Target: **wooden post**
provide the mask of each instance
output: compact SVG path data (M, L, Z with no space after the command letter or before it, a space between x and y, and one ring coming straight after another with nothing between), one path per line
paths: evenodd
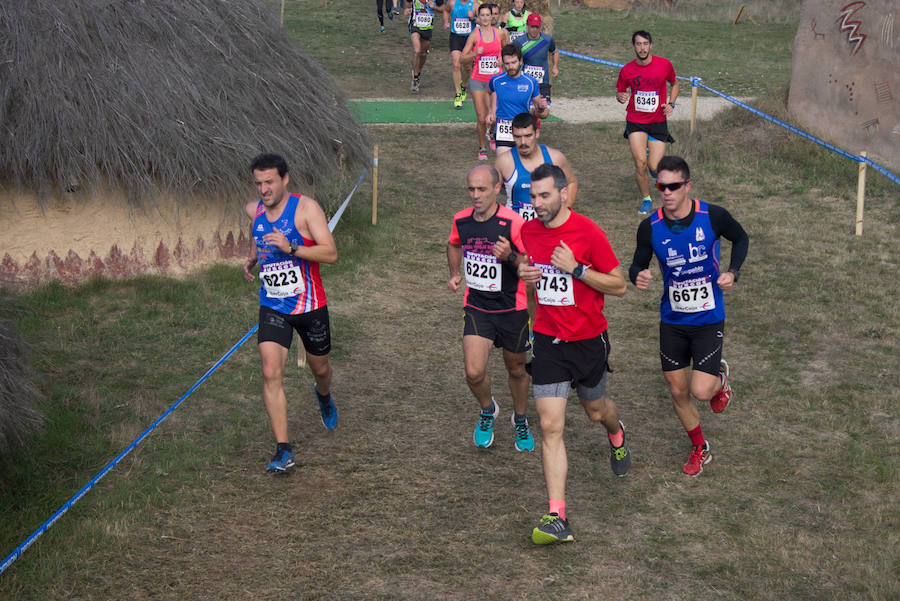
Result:
M280 19L283 28L284 22L285 4L286 0L281 0Z
M378 163L379 147L376 143L374 147L373 160L373 179L372 202L372 225L377 225L377 210L378 188Z
M861 236L863 229L863 221L864 201L867 163L863 160L859 162L858 173L857 201L856 220L856 228L855 230L856 236ZM859 154L864 159L867 157L867 152L864 151Z
M691 77L692 91L692 109L691 116L690 135L694 135L696 128L696 120L698 97L698 93L697 78Z
M733 22L734 25L736 25L740 17L744 10L745 6L746 5L742 4Z

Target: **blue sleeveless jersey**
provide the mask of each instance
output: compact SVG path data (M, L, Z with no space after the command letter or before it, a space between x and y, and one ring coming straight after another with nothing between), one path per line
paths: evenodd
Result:
M456 0L451 15L451 32L458 35L468 35L472 32L476 22L468 17L468 11L474 10L474 0L470 0L466 3L460 2L460 0ZM468 31L459 31L457 27L458 19L469 21L469 26Z
M295 226L295 216L299 200L299 196L291 194L281 215L276 222L271 222L267 219L263 203L259 201L253 223L253 235L257 250L257 256L259 263L261 284L259 294L260 304L284 314L297 314L304 313L317 309L327 304L319 272L319 265L284 253L277 248L264 242L263 235L279 230L290 242L294 242L299 246L307 246L314 245L314 241L305 239ZM298 290L302 287L302 292L283 297L275 298L269 296L265 279L270 271L277 271L282 268L288 268L288 274L280 275L282 280L276 284L295 284ZM294 266L297 270L289 270Z
M508 200L506 205L513 210L518 212L524 203L526 206L531 204L530 194L531 180L531 172L525 168L520 159L517 148L512 148L510 152L513 158L515 167L510 177L505 182ZM545 163L553 164L550 154L545 145L538 145L541 152Z
M684 325L706 325L720 322L725 319L723 295L716 281L720 273L720 242L713 231L709 216L707 203L695 199L695 214L691 224L681 232L676 234L666 225L662 209L658 209L651 217L652 246L663 275L664 289L660 305L661 320L666 323Z

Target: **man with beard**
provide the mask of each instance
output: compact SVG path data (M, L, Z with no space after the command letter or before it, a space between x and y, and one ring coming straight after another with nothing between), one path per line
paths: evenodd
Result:
M547 118L549 111L545 99L541 96L538 82L532 77L522 72L522 54L520 49L512 44L507 44L501 50L501 58L505 72L492 77L488 84L491 94L488 121L493 123L498 156L505 153L514 145L511 127L513 118L520 113L532 113L539 118Z
M543 164L531 174L531 199L538 217L522 226L522 237L527 255L519 263L519 277L535 286L538 304L534 326L534 354L531 366L533 393L542 431L542 464L549 500L549 509L532 532L532 540L536 545L574 541L566 516L565 493L568 463L563 435L568 394L573 383L580 402L591 422L603 424L610 451L610 462L613 473L621 478L627 474L631 459L616 405L607 395L606 388L610 346L603 309L606 294L624 296L627 287L618 262L603 230L597 224L567 207L566 175L559 166Z
M635 178L642 197L639 214L650 214L652 207L649 186L648 167L654 177L658 162L665 153L667 143L675 142L668 132L667 117L674 112L679 91L679 86L672 63L663 57L651 55L652 37L648 32L641 30L633 34L632 43L636 58L621 69L616 84L616 98L619 103L627 103L625 137L628 141L635 165ZM667 97L667 83L672 86Z

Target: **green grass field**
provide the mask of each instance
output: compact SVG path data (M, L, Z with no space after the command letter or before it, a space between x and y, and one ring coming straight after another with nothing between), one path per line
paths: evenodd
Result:
M492 358L493 390L502 410L494 448L480 453L470 441L478 410L463 380L460 296L448 292L445 247L451 216L467 203L464 174L474 165L474 132L463 126L370 125L380 147L379 225L370 226L371 179L367 177L335 231L340 261L323 269L333 326L334 391L342 426L330 434L320 424L309 375L290 358L285 383L298 466L288 478L263 473L274 446L260 395L259 357L251 338L145 441L0 576L0 599L344 599L625 599L893 600L898 598L898 460L900 379L895 341L900 333L897 226L900 220L899 190L874 173L868 179L865 236L853 236L857 165L736 109L701 125L693 139L684 124L673 125L674 152L690 161L696 196L726 206L751 235L750 254L735 290L727 294L726 348L737 400L720 416L699 408L716 459L694 480L680 474L689 444L672 410L657 358L658 288L606 302L613 350L610 388L626 425L634 461L626 479L611 476L605 439L572 400L567 413L568 511L576 542L565 547L535 548L528 535L547 508L539 454L515 453L508 415L511 404L499 355ZM29 343L47 425L26 449L0 458L0 556L10 552L192 385L256 321L256 289L232 263L174 279L148 276L125 281L94 281L71 288L52 283L22 296L29 311L18 324ZM629 32L647 25L680 74L692 72L726 94L759 96L759 108L784 119L793 28L785 13L752 12L760 25L701 19L707 12L647 15L564 7L555 23L567 50L625 61ZM373 6L355 21L346 18L355 5L339 0L324 11L289 2L286 22L306 50L324 63L352 99L399 97L408 101L408 41L397 23L379 36ZM564 151L580 179L578 210L604 226L621 262L628 267L639 220L632 166L619 124L548 123L541 140ZM563 60L559 95L576 97L611 93L614 70ZM439 33L423 79L423 96L450 88L446 39ZM319 196L330 212L350 189L358 172Z

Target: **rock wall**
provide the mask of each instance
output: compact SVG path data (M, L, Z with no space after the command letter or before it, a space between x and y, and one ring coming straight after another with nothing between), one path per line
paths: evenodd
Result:
M161 200L152 207L134 207L118 192L79 196L69 195L41 206L35 194L12 194L2 191L0 195L0 283L16 288L27 288L54 279L69 283L82 281L94 276L125 277L146 273L178 274L199 266L221 260L243 258L249 255L248 220L238 203L227 203L217 199Z
M866 150L871 158L895 172L900 172L900 38L897 33L900 4L895 0L804 0L798 30L794 40L789 105L795 123L802 128L852 153Z

